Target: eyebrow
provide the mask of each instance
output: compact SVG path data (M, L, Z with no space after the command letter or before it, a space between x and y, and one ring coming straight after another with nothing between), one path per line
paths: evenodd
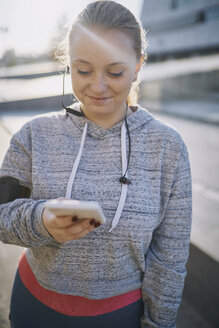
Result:
M91 63L85 60L81 59L76 59L72 61L74 62L83 63L87 64L92 65ZM126 65L127 67L127 63L123 62L114 62L107 65L109 66L122 65Z
M109 66L120 65L127 65L127 63L123 62L112 62L114 63L110 63Z
M87 64L91 64L90 63L84 60L80 59L76 59L72 61L74 62L78 62Z

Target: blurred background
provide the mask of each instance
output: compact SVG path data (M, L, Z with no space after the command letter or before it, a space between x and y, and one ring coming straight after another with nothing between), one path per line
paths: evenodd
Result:
M118 2L126 6L141 19L143 26L147 33L148 49L148 60L141 72L140 104L146 107L156 117L177 129L187 145L190 156L193 184L193 219L189 260L187 266L187 274L182 302L178 315L177 323L179 328L206 328L219 327L219 176L219 0L122 0ZM75 16L91 1L53 0L0 0L0 165L9 145L11 135L34 115L50 111L61 110L62 78L64 68L54 60L54 52L58 42L62 39ZM0 242L0 328L9 328L8 310L13 279L19 257L23 249L17 246L5 245ZM65 104L70 106L72 99L70 79L67 76Z

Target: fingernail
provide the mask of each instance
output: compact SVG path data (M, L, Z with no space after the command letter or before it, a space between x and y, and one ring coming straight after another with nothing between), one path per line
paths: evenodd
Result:
M77 216L73 216L72 218L72 222L74 222L78 221L78 217Z
M95 226L96 222L95 219L90 219L90 225L91 225Z

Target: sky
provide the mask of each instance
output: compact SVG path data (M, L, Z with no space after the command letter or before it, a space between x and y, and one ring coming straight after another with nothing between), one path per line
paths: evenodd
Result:
M63 20L68 25L87 4L93 1L87 0L0 0L0 59L6 50L15 49L17 55L37 55L43 52L47 51L52 41L60 32L59 24L63 25ZM136 16L140 16L143 0L118 0L118 2L130 9Z

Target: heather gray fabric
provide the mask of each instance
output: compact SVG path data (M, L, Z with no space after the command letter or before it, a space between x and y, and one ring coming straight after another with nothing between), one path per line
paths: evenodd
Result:
M69 177L80 145L82 130L87 119L63 112L45 115L35 118L23 126L21 130L14 135L0 171L0 176L11 176L17 178L32 190L31 199L19 199L0 206L0 239L4 242L27 247L27 259L39 283L46 288L60 293L78 295L94 299L106 298L124 293L142 287L143 298L145 306L145 314L142 320L142 327L175 327L176 313L180 302L185 276L185 266L188 256L192 206L190 169L187 150L179 134L172 128L157 120L150 114L139 106L137 111L128 116L128 123L130 131L132 148L128 175L132 182L129 186L126 201L117 227L109 234L111 223L118 205L121 189L119 179L121 175L121 153L120 142L121 122L107 130L88 120L88 130L81 159L75 179L71 198L83 200L94 200L100 202L108 223L99 227L80 240L58 243L48 234L42 222L41 217L44 201L51 198L64 197Z

